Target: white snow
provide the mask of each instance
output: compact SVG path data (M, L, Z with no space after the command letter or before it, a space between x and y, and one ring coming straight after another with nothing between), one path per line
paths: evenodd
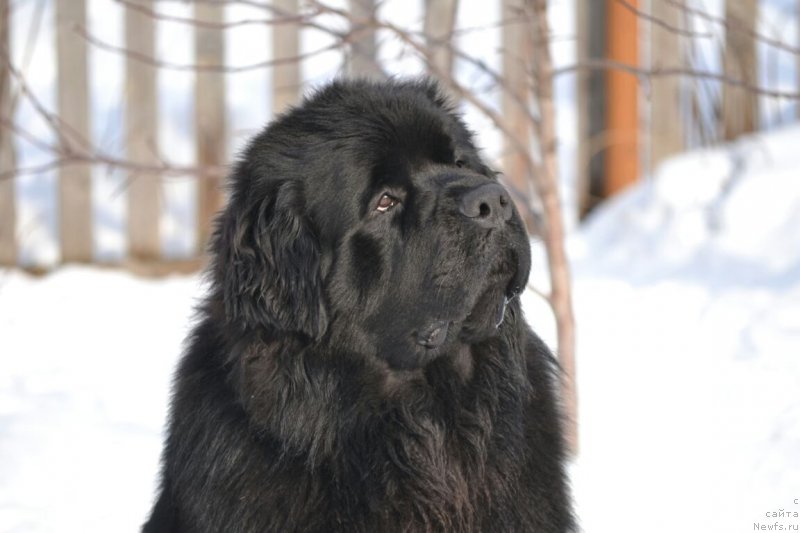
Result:
M173 278L160 281L142 280L114 271L69 267L39 279L16 272L0 272L0 473L0 530L7 533L135 531L147 513L153 496L171 375L187 329L195 296L201 294L196 278Z
M686 154L664 165L654 178L611 202L570 238L578 332L578 379L581 452L571 468L578 515L587 532L753 531L754 523L797 525L800 519L767 517L774 510L800 511L793 502L800 497L800 182L797 178L800 127L742 141L734 146ZM0 273L0 527L5 532L135 532L149 509L155 484L170 379L201 285L196 276L146 280L110 270L70 267L38 279L15 271ZM530 323L552 344L554 321L539 297L530 290L524 300ZM546 289L545 261L537 244L533 280L539 289Z
M782 509L800 513L800 506L793 504L800 495L800 181L798 176L800 128L794 127L721 148L686 154L663 165L652 182L628 192L598 213L570 242L575 280L575 302L578 324L578 383L582 450L573 470L579 515L587 531L720 531L753 531L755 523L775 524L765 513ZM779 520L787 531L789 525L800 528L800 518Z

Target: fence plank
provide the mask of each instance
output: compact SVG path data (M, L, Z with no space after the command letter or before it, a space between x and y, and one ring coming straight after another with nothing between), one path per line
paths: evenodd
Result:
M273 116L286 110L288 106L296 103L301 92L300 61L288 61L287 63L277 64L272 70ZM279 23L272 26L272 39L273 59L277 60L284 59L297 58L300 50L299 31L297 24L293 23ZM282 15L296 15L298 11L298 0L274 0L273 7Z
M684 147L683 117L681 102L681 78L676 76L656 76L651 79L650 106L650 158L651 168L654 168L666 158L682 151ZM684 55L678 33L652 23L650 23L651 69L682 68ZM650 2L652 17L675 29L681 26L681 13L677 7L666 2Z
M531 135L529 115L529 93L528 72L530 61L524 41L529 30L522 12L522 2L518 0L503 0L501 8L502 32L502 71L505 85L501 97L502 114L507 122L506 126L511 138L504 136L503 158L502 162L506 182L511 188L514 199L529 231L533 232L537 230L531 207L533 192L532 177L528 173L527 157L526 150L530 149Z
M16 218L14 180L12 176L0 177L0 265L12 265L16 263L16 244L15 240ZM0 126L0 175L11 170L15 167L15 157L12 131L8 128ZM11 107L9 70L2 64L5 59L0 59L0 117L13 120L13 111ZM0 0L0 47L2 47L2 58L10 57L10 9L9 0Z
M758 85L757 72L756 43L752 35L755 31L758 8L757 0L727 0L725 4L726 33L725 37L724 70L726 76L754 86ZM723 84L723 139L732 140L743 134L755 131L758 127L758 97L754 91L741 87L736 87L729 84Z
M458 0L425 0L425 10L424 31L431 55L434 73L439 71L444 76L452 75L453 65L452 34L455 26L458 4Z
M157 164L157 117L156 68L126 55L126 145L128 159L141 164ZM160 255L159 220L160 209L159 204L160 183L156 175L138 173L130 177L128 189L128 229L130 257L140 260L157 260ZM155 35L153 18L127 6L125 12L125 36L127 49L147 57L155 57ZM136 0L136 4L147 9L153 9L153 0Z
M75 30L77 26L86 27L86 0L56 1L56 22L58 109L61 122L60 146L68 154L76 154L88 150L90 116L87 61L87 43ZM92 235L91 170L89 165L84 163L68 163L59 167L59 225L62 262L90 262L93 256Z
M226 144L225 85L224 74L217 71L197 71L195 94L195 114L197 163L202 168L225 165L226 161ZM197 223L198 251L202 253L210 235L214 215L224 203L221 181L216 175L206 174L200 177L198 183ZM195 29L195 45L196 63L201 66L223 65L225 57L224 34L221 30L199 24ZM195 17L199 20L215 24L224 23L224 3L196 2L194 8Z
M381 78L385 76L378 62L378 49L375 30L369 26L368 21L374 18L376 9L375 0L349 0L353 38L347 58L347 71L350 76Z

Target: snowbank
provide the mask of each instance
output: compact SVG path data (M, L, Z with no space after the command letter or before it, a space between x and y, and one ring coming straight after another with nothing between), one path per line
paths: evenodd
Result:
M755 524L776 524L767 514L782 509L800 513L796 500L800 495L800 174L800 128L795 127L725 147L682 155L661 167L652 182L634 189L599 211L571 242L578 327L578 380L582 449L574 470L574 483L581 518L587 532L753 531ZM778 520L785 528L800 527L800 518Z

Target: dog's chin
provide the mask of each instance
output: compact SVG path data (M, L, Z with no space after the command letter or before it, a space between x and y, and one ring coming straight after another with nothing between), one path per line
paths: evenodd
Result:
M402 350L387 350L383 353L389 357L384 357L388 365L392 370L411 371L423 368L433 361L446 353L458 338L459 334L458 323L448 320L432 319L416 330L410 335Z
M507 317L507 310L510 303L520 292L521 277L517 271L502 272L497 269L490 276L473 302L461 302L452 309L452 314L441 309L437 315L422 320L413 331L400 334L401 339L395 337L378 351L392 370L411 371L423 368L433 361L444 355L452 352L458 346L476 344L499 335ZM465 317L463 309L469 310Z
M459 336L460 341L469 344L474 344L498 335L501 327L505 320L507 307L514 295L507 294L503 289L489 288L481 294L472 310L462 324Z
M474 344L498 335L500 328L505 321L507 307L514 295L507 294L502 288L492 287L483 292L466 318L451 320L432 319L424 326L413 333L411 342L412 348L401 357L387 359L389 366L396 370L414 370L425 366L439 357L450 352L455 345Z

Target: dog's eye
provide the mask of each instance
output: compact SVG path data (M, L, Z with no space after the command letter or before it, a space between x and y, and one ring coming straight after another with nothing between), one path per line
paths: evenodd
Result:
M462 168L466 166L466 162L462 159L459 159L455 161L455 165L459 168Z
M395 207L399 202L399 200L387 193L384 193L380 198L375 209L380 212L386 212Z

